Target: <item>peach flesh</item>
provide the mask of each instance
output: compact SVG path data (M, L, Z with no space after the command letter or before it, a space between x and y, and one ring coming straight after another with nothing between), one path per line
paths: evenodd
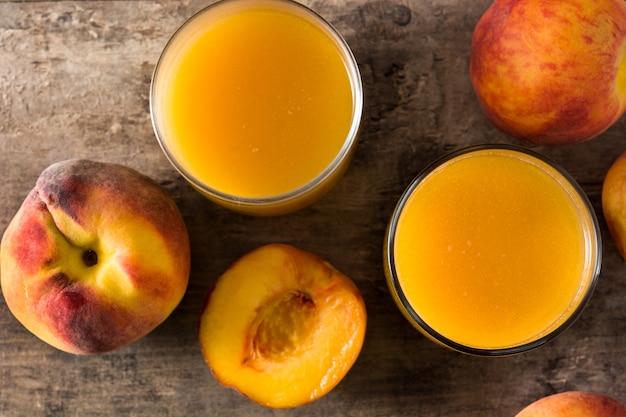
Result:
M269 244L253 250L235 262L216 282L205 298L198 330L200 343L205 361L219 383L238 391L256 403L271 408L292 408L314 401L332 390L343 378L355 362L360 352L365 334L366 316L364 301L356 285L346 276L316 255L282 244Z

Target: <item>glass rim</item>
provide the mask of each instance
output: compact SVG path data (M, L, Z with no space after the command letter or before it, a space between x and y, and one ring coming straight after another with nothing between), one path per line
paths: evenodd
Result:
M229 204L235 204L246 207L260 207L283 204L296 200L323 187L326 182L330 178L343 167L343 163L350 157L357 144L363 111L364 103L364 94L361 74L355 57L347 42L335 27L319 14L309 7L294 0L219 0L194 13L181 24L169 38L160 54L152 74L149 95L149 104L151 123L158 143L169 162L184 179L197 189L214 199ZM223 5L232 3L243 3L242 8L275 7L279 10L295 10L299 16L316 25L335 45L345 65L351 88L353 109L349 129L341 148L332 161L318 174L307 183L284 193L259 197L243 197L221 191L205 184L180 163L168 146L156 109L159 105L156 100L159 76L165 59L176 41L190 25L206 14L211 12Z
M438 343L453 350L471 355L493 357L514 355L534 349L546 343L562 333L573 324L583 311L593 293L600 274L602 259L602 244L599 223L591 202L582 188L574 178L559 164L547 157L535 151L518 145L502 144L484 144L465 147L444 155L428 165L416 176L411 181L404 191L395 207L386 232L385 241L385 269L388 274L387 281L409 321ZM434 330L411 306L400 284L395 265L394 244L399 218L408 200L414 191L428 175L442 165L458 157L474 152L485 150L506 150L521 153L535 158L551 167L564 178L576 193L582 204L580 208L589 216L589 227L584 227L591 250L588 254L591 262L586 270L589 276L588 284L575 307L564 320L553 328L548 327L546 333L532 339L510 347L484 348L469 346L455 341Z

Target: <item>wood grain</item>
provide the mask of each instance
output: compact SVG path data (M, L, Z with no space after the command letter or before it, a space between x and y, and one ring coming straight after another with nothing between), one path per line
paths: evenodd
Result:
M550 344L523 355L498 359L476 358L445 350L422 337L405 321L392 302L383 276L382 253L384 229L399 195L415 175L431 161L449 151L473 144L501 142L516 143L491 126L478 107L467 73L472 29L491 1L431 0L312 0L304 2L331 21L350 43L362 72L366 101L360 142L352 165L337 187L317 203L295 214L274 218L253 218L231 213L204 200L175 173L162 154L152 133L148 105L148 91L153 67L168 37L183 21L211 1L124 1L0 2L0 234L4 230L41 171L54 161L76 157L123 163L150 175L169 190L183 213L191 235L193 253L191 281L187 295L172 316L149 336L126 348L101 356L78 357L55 351L24 330L0 300L0 416L194 416L217 415L370 416L511 417L526 404L544 395L573 389L603 392L626 402L626 269L606 231L600 205L601 180L611 163L625 148L623 119L596 140L559 148L532 147L562 164L583 186L599 215L604 246L602 275L593 297L577 323ZM334 391L314 404L278 413L255 405L233 391L218 385L203 362L195 334L199 310L209 286L231 262L251 249L268 242L285 242L320 254L356 281L365 296L369 315L368 331L362 354L349 374Z

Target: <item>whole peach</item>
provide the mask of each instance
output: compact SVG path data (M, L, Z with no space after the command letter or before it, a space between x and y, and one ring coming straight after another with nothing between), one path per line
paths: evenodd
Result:
M612 239L623 259L626 259L626 151L615 160L607 172L603 181L602 194L602 208L606 223Z
M518 139L542 145L560 145L588 140L602 133L617 121L626 109L626 3L622 0L496 0L486 11L476 25L472 40L470 59L470 77L479 101L488 118L501 130Z
M606 395L592 392L574 391L568 391L544 397L530 404L516 415L516 417L626 417L626 406L615 399Z
M132 343L147 334L166 319L182 299L187 287L190 264L189 239L184 221L177 207L165 190L149 178L125 166L84 160L70 160L53 164L42 172L35 185L6 229L0 244L0 284L8 307L15 317L30 331L44 341L61 350L77 354L90 354L110 351Z

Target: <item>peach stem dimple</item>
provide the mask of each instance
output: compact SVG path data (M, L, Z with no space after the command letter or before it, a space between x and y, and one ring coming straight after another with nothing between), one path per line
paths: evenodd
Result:
M87 267L91 267L97 265L98 261L98 256L96 252L94 250L88 249L83 252L82 257L83 262Z

